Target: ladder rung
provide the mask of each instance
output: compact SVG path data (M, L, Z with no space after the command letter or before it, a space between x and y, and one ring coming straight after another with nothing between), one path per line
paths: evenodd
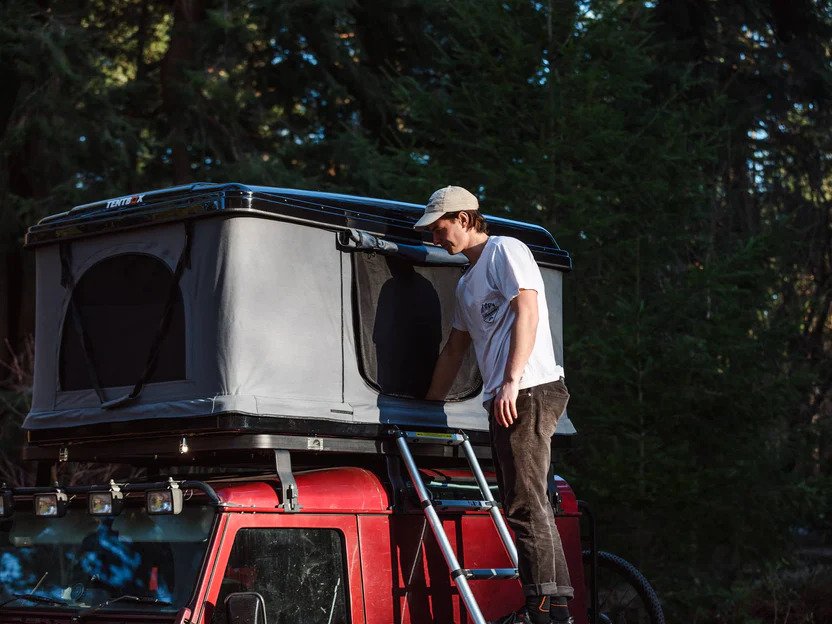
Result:
M424 482L426 487L452 491L456 490L465 491L481 491L479 485L475 483L461 483L432 479ZM498 485L489 485L489 489L493 493L498 490Z
M436 499L432 501L434 507L445 510L450 509L489 509L498 506L496 502L480 500L445 499Z
M457 446L463 443L465 439L463 435L455 433L421 432L406 431L402 434L406 441L413 444L418 443L440 444L450 446Z
M486 580L509 579L514 579L518 578L518 572L517 568L499 568L493 569L484 568L480 569L463 569L464 576L470 580Z

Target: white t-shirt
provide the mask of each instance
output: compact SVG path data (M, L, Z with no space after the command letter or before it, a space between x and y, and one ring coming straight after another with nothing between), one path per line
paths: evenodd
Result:
M518 239L500 236L490 236L480 257L459 280L456 290L456 307L452 327L470 333L483 381L484 400L492 399L503 382L510 348L511 331L516 315L510 304L522 289L537 291L538 323L534 345L518 386L523 389L554 381L564 375L563 367L556 364L542 276L529 248Z

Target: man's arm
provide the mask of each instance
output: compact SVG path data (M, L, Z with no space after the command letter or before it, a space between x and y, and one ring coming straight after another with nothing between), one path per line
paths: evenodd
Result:
M449 338L438 357L435 366L430 387L425 397L428 400L444 400L451 388L471 343L470 333L452 328Z
M519 390L519 383L524 369L531 354L535 342L538 320L537 291L524 289L510 303L515 313L515 320L511 330L510 347L503 383L495 397L494 412L497 423L506 427L510 426L517 418L516 401Z

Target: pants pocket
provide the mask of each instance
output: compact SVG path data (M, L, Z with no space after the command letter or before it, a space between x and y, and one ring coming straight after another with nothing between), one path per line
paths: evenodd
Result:
M536 431L538 435L549 437L553 436L556 430L558 421L560 417L564 412L569 400L569 394L564 389L554 388L551 390L542 392L536 398L539 402L536 412L537 416Z

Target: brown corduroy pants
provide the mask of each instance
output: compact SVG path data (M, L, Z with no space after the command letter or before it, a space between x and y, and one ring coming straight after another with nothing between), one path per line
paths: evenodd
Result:
M553 382L521 390L517 400L518 419L508 428L497 425L493 415L493 401L488 405L492 449L503 507L507 522L514 532L518 554L519 574L525 595L550 595L570 598L574 595L559 533L555 524L554 513L547 494L547 476L551 459L551 441L559 418L565 409L570 396L562 380Z

